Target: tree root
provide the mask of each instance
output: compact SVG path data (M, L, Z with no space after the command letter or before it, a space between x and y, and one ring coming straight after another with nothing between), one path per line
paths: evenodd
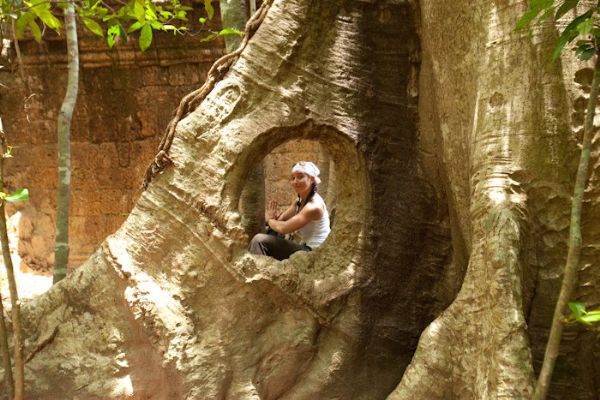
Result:
M54 339L57 335L59 331L59 327L55 326L52 332L37 345L25 359L25 363L26 363L33 359L37 353L38 353L42 350L48 345L53 342Z
M259 9L247 22L243 39L236 50L221 57L213 64L208 73L205 83L198 89L184 96L175 112L175 115L168 125L165 133L159 145L157 154L154 160L147 168L142 185L142 189L145 190L153 178L165 169L168 165L172 165L173 161L168 154L173 141L177 124L200 104L229 70L231 66L239 57L252 37L258 29L265 17L273 0L265 0Z

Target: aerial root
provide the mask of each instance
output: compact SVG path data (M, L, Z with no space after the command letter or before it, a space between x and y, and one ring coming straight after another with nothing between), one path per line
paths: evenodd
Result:
M152 179L165 169L168 165L172 165L173 161L168 154L173 141L177 124L190 113L200 105L200 104L229 70L231 66L239 57L245 48L251 38L258 29L264 19L273 0L266 0L261 6L258 11L253 14L246 24L244 36L238 48L233 52L220 57L212 66L208 72L206 81L201 87L186 95L181 101L177 109L173 118L168 125L165 133L159 145L157 154L152 162L146 170L142 186L143 191L147 188Z

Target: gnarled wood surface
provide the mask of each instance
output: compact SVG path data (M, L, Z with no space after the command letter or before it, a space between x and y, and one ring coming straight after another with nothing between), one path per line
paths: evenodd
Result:
M532 36L514 33L513 26L525 5L515 2L422 0L420 6L406 1L276 0L266 19L232 69L194 112L179 124L170 155L176 164L154 180L122 227L76 272L25 309L29 349L37 350L27 367L29 398L111 398L300 399L467 399L528 398L543 348L565 254L570 186L577 153L575 137L584 90L569 82L578 66L567 60L553 65L547 62L556 32L553 26L543 26ZM336 166L336 216L331 237L314 253L299 253L282 263L245 254L248 239L237 204L255 165L277 145L295 138L318 139L328 149ZM598 357L580 348L598 349L598 334L572 327L567 334L553 392L555 398L597 398ZM578 299L598 304L597 226L591 223L585 227L586 241ZM598 176L594 172L586 213L590 222L598 215ZM583 69L577 73L581 83L587 74Z
M581 69L568 54L561 62L551 63L550 56L557 39L557 28L548 23L533 32L515 32L516 21L525 11L525 3L509 1L443 2L425 0L421 2L423 59L421 72L420 118L422 143L441 168L437 187L444 187L450 211L455 263L450 264L457 276L466 266L464 280L456 299L423 333L416 353L400 384L387 399L526 399L531 397L534 372L539 369L564 266L572 187L578 154L575 133L582 128L585 87L572 82L577 69ZM592 353L600 347L599 333L571 326L563 339L562 354L549 397L557 399L592 399L600 396L600 389L595 381L600 373L600 359ZM581 271L577 299L596 306L600 301L598 290L598 265L590 265L590 260L598 260L598 231L594 226L598 216L598 181L596 175L590 186L586 212L589 223L585 229L586 259ZM581 78L586 72L582 70L576 74Z
M274 2L267 18L237 63L194 112L179 124L170 155L175 162L150 185L120 230L109 237L89 262L26 310L30 349L45 345L28 363L28 385L31 398L107 398L129 395L162 398L296 399L335 398L383 398L395 387L412 355L419 334L432 317L433 288L450 248L447 228L437 226L444 213L418 167L417 98L406 86L416 88L418 45L412 8L405 4L292 0ZM337 168L336 216L331 237L316 252L296 254L285 263L246 255L247 237L238 208L240 194L254 166L277 145L295 138L317 139L327 148ZM427 238L447 243L441 247L427 245Z

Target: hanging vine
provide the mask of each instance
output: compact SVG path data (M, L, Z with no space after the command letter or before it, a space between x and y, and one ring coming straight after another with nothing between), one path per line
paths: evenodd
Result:
M205 83L198 89L184 96L176 110L175 115L168 125L165 133L159 145L157 153L153 161L146 170L142 187L144 191L153 179L169 165L173 165L173 161L168 154L173 141L177 125L180 121L192 112L206 97L229 70L229 69L239 57L254 34L258 29L264 19L273 0L266 0L247 22L245 28L244 36L238 49L221 57L213 64L208 73Z

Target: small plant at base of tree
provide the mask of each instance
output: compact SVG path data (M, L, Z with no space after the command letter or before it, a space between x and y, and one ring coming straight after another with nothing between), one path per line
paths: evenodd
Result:
M570 302L568 305L571 313L568 317L563 320L563 322L568 324L579 323L590 326L596 323L600 322L600 310L587 311L585 304L577 302Z
M9 353L6 326L4 319L3 306L0 306L1 319L0 324L0 349L2 353L5 372L5 381L8 388L9 396L15 400L24 400L24 370L23 347L22 333L20 315L20 305L8 239L5 209L6 202L18 202L28 200L29 194L27 189L20 189L11 194L4 192L4 164L5 160L12 157L12 148L8 146L4 132L0 120L0 238L4 263L6 270L10 293L13 334L14 356L14 384Z

